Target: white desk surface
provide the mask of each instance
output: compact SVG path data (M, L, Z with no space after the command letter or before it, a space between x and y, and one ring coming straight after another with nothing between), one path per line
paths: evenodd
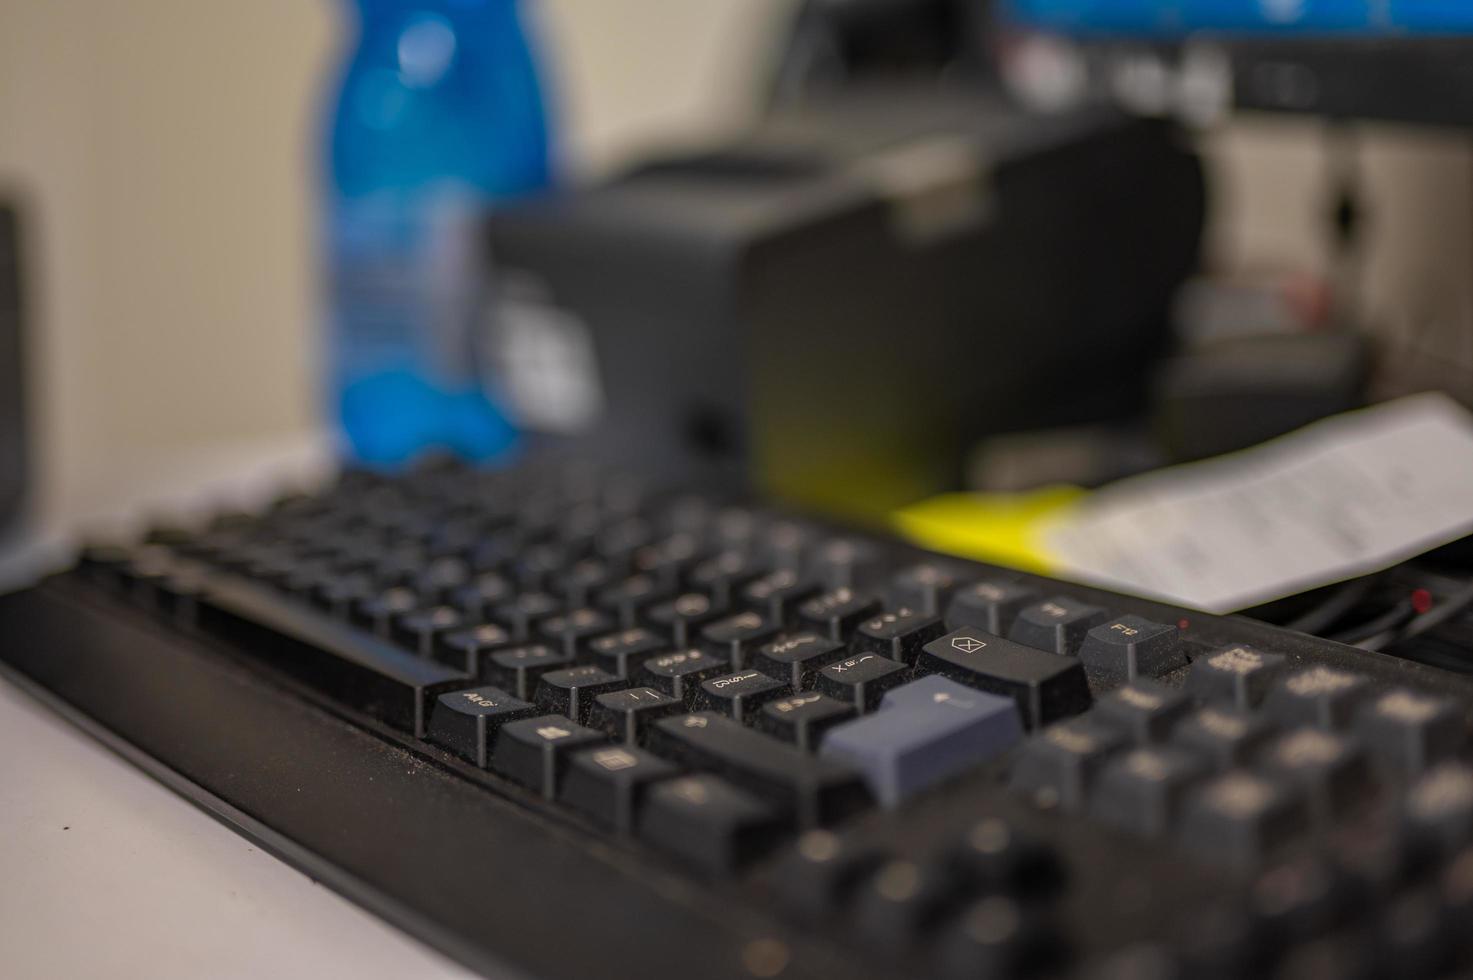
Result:
M0 973L8 980L102 976L124 980L199 980L203 978L463 978L470 973L258 848L75 729L12 684L0 678ZM78 520L33 533L28 544L0 549L0 570L12 577L32 563L26 553L52 554L43 542L95 521L104 508L70 508ZM181 466L180 470L223 477L224 485L237 492L244 484L238 458L229 465ZM118 502L125 511L154 498L144 489Z

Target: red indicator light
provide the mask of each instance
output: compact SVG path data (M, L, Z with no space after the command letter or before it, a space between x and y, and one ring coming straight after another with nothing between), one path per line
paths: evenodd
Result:
M1413 608L1417 614L1425 614L1433 607L1433 601L1431 593L1426 588L1417 588L1411 593L1410 600Z

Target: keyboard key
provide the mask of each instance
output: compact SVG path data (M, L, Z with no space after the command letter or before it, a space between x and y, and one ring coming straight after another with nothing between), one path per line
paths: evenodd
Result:
M1097 702L1092 717L1102 724L1119 729L1138 744L1162 741L1167 737L1174 725L1190 711L1192 706L1190 700L1180 691L1143 678L1118 689Z
M460 612L453 607L440 605L417 610L399 617L394 625L394 636L398 642L421 656L431 656L435 650L437 638L464 625L464 619Z
M1101 608L1061 596L1025 607L1019 611L1008 632L1008 638L1017 643L1067 656L1076 656L1090 630L1108 619L1108 613Z
M1197 755L1219 772L1245 765L1262 747L1274 731L1261 716L1240 711L1228 706L1208 705L1186 716L1172 731L1170 737L1170 743Z
M858 844L828 830L814 829L800 835L790 856L782 862L774 872L773 885L783 909L795 913L806 922L817 922L837 915L846 905L855 888L870 876L883 862L883 853L873 846Z
M917 661L917 672L940 674L969 687L1014 698L1018 704L1025 726L1031 730L1085 710L1090 705L1091 697L1085 672L1076 659L1058 657L965 626L926 645Z
M1243 711L1256 709L1286 665L1286 659L1282 655L1265 653L1243 646L1235 646L1198 658L1192 665L1186 681L1186 690L1196 698L1207 701L1227 703Z
M1091 629L1079 649L1079 657L1091 677L1106 683L1123 683L1138 677L1158 678L1171 671L1186 665L1187 661L1180 644L1177 626L1151 622L1139 616L1127 615L1109 620Z
M870 653L864 653L836 661L820 669L815 685L818 690L836 700L851 704L861 713L873 710L887 690L909 681L909 672L904 664Z
M566 653L543 644L530 644L495 651L483 660L483 677L498 686L505 688L524 700L532 698L541 674L573 665L573 658Z
M508 722L535 716L538 712L533 706L495 687L482 687L468 690L449 692L439 696L432 710L427 738L484 768L487 764L489 749L499 728Z
M1452 700L1418 693L1404 688L1396 688L1381 694L1362 705L1355 718L1354 730L1364 744L1385 767L1401 774L1417 774L1451 757L1462 747L1465 739L1463 713Z
M682 586L701 553L700 541L694 534L677 533L656 541L637 550L632 557L632 568L637 576L646 577L672 595ZM701 591L714 592L711 588L692 581L690 586ZM729 597L716 596L723 601L729 602Z
M762 613L768 620L789 627L797 626L796 610L799 605L820 592L818 583L804 578L796 570L784 568L764 575L752 581L741 590L741 600L743 604Z
M454 591L450 597L452 604L457 606L470 619L481 619L489 615L491 610L510 599L512 594L510 583L500 574L493 572L482 572Z
M890 583L889 596L891 606L912 609L925 616L937 616L947 605L959 582L959 575L956 570L938 563L927 562L908 567L895 574Z
M1242 770L1237 770L1214 777L1190 792L1182 805L1177 837L1184 847L1213 862L1243 868L1255 867L1296 837L1307 827L1307 815L1301 798L1286 785Z
M946 975L959 978L1053 976L1067 961L1068 947L1044 914L1034 907L1003 896L991 895L974 900L935 940L936 957ZM1142 974L1132 974L1138 980Z
M627 685L626 681L596 666L575 666L542 673L537 683L535 702L542 711L562 714L579 723L585 723L594 699L599 695L621 689Z
M724 551L696 565L690 572L689 583L691 588L707 593L724 606L736 604L742 589L768 572L767 567L754 559L744 551Z
M847 642L848 638L861 622L879 613L882 608L878 598L846 588L841 588L815 596L800 604L797 611L798 620L801 626L827 636L830 640L840 643Z
M783 834L783 821L771 805L715 776L704 774L662 780L649 787L636 818L639 837L652 846L680 858L707 874L724 874L735 870L774 848Z
M1067 871L1059 854L1051 845L1020 831L998 817L985 817L973 824L950 851L952 858L975 889L999 893L1030 901L1049 899L1059 895L1067 881Z
M633 744L641 741L649 725L660 718L687 712L685 702L650 687L635 687L597 695L587 722L589 726L605 732L615 739Z
M638 676L639 680L675 698L687 701L693 698L702 681L731 672L731 664L727 661L697 649L688 649L645 660Z
M807 690L812 686L820 669L847 654L845 647L810 631L804 631L759 647L751 658L751 667L771 676L786 680L795 691Z
M469 582L471 572L467 563L457 557L441 557L432 560L417 573L411 583L412 587L429 601L440 603L444 602L452 596L455 590Z
M1058 807L1069 812L1077 812L1083 807L1092 781L1110 757L1125 747L1127 738L1119 730L1102 726L1085 718L1076 718L1049 726L1024 742L1010 775L1009 785L1012 790L1028 797L1037 805L1047 808Z
M692 702L693 710L714 710L738 722L744 722L764 704L788 693L788 685L756 671L744 671L711 678L701 682Z
M971 627L999 637L1006 636L1020 611L1036 601L1039 596L1035 590L1019 585L1005 582L983 581L963 586L955 592L946 607L944 619L950 629Z
M1449 854L1473 841L1473 770L1463 764L1448 762L1434 767L1415 781L1409 789L1404 801L1403 816L1416 842L1441 854Z
M1159 837L1170 828L1180 802L1187 788L1206 772L1205 764L1196 757L1182 750L1157 746L1147 746L1133 749L1113 758L1099 771L1091 797L1090 812L1095 818L1131 833L1147 837Z
M1370 694L1371 683L1365 676L1323 666L1315 666L1294 673L1280 680L1268 694L1264 702L1264 711L1270 717L1287 726L1308 725L1330 730L1341 730L1348 727L1360 705Z
M808 567L809 577L816 579L829 589L849 588L860 589L871 585L881 566L881 556L878 548L863 541L847 538L835 538L822 542L814 548Z
M973 690L940 677L928 677L905 686L913 690L893 701L888 695L883 706L874 714L831 728L824 737L820 755L844 761L862 773L874 796L886 807L894 808L915 794L988 761L1009 748L1022 737L1022 725L1013 699Z
M770 801L805 827L835 821L866 807L870 799L857 773L846 766L809 755L714 712L700 712L658 720L650 729L647 747L655 753L694 768L714 770L724 778Z
M436 660L474 676L481 676L483 668L482 661L490 653L513 644L510 634L498 625L487 623L465 629L460 629L440 635L432 653Z
M699 592L687 592L671 600L649 607L643 615L653 629L670 637L673 645L678 648L692 645L700 628L724 615L725 609L714 602L710 596Z
M394 586L380 591L361 600L355 605L354 618L359 624L380 636L388 638L394 620L419 608L421 600L417 593L405 586Z
M419 657L263 587L237 580L217 580L198 598L200 628L221 637L348 706L355 708L423 738L433 700L441 693L465 687L471 678L442 664Z
M675 776L679 771L673 764L636 748L625 746L608 746L577 751L569 756L559 792L561 802L622 833L633 830L633 816L640 799L652 784Z
M772 641L778 634L780 629L757 613L748 611L724 618L706 625L701 631L701 646L718 656L725 657L738 670L745 668L747 653L760 645Z
M959 898L959 877L947 868L895 858L879 866L855 891L847 915L854 936L867 945L893 956L906 952L920 937L943 919Z
M673 590L649 575L639 574L626 579L600 592L596 601L597 606L612 613L626 630L635 628L639 618L647 608L672 598L674 594Z
M668 641L645 629L637 627L589 640L588 647L590 652L603 667L620 677L629 677L631 670L637 670L640 663L649 656L669 649Z
M1282 735L1267 746L1258 761L1266 773L1299 787L1310 804L1314 815L1323 822L1332 822L1350 810L1369 787L1370 776L1365 755L1359 746L1344 737L1312 728L1303 728Z
M807 752L816 751L825 733L834 726L855 717L855 710L852 704L838 701L816 691L786 696L764 704L755 717L755 726L761 731L790 743Z
M617 625L613 619L599 610L588 608L579 608L543 619L538 625L537 630L545 642L575 657L581 654L591 638L615 630Z
M914 663L924 645L938 638L947 631L943 622L936 616L915 611L908 607L902 607L892 612L885 612L870 618L860 625L851 641L851 649L856 653L874 653L910 665Z
M562 602L549 594L541 592L523 592L511 599L497 605L492 611L492 618L503 625L518 642L525 642L533 636L542 621L556 615L562 611Z
M569 755L575 750L607 742L608 737L602 732L575 724L561 714L549 714L510 722L502 726L496 739L491 761L493 770L549 799L555 798L557 785Z

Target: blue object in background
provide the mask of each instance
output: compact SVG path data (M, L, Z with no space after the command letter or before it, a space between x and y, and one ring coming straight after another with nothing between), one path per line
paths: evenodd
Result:
M494 456L513 444L515 432L487 394L478 365L477 333L486 307L487 264L481 253L480 219L488 202L546 187L551 178L550 149L543 97L517 0L354 0L359 32L331 116L324 244L327 253L329 394L352 455L361 463L392 467L428 448L443 448L474 460Z

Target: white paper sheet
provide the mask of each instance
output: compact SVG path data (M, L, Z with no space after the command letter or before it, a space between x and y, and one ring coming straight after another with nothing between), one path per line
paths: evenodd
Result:
M1227 612L1383 568L1473 532L1473 416L1443 395L1423 394L1331 418L1261 446L1223 458L1168 469L1116 484L1091 496L1084 506L1043 530L1044 538L1064 577L1097 583L1128 593L1153 596L1205 611Z

